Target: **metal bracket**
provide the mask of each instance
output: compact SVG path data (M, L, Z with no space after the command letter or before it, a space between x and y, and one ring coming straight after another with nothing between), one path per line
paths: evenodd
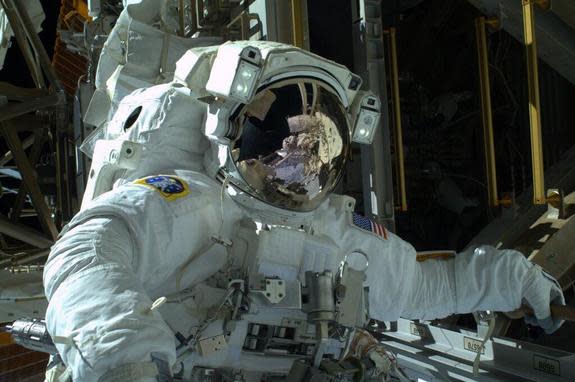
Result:
M286 285L284 280L276 278L266 278L261 275L256 275L250 283L250 293L256 293L260 294L268 301L273 304L278 304L285 298L286 294Z
M564 200L564 195L562 190L558 189L548 189L547 192L547 197L548 211L547 215L549 218L560 219L564 219L566 216L566 208Z
M212 353L221 351L227 349L227 342L224 335L220 333L220 335L200 339L198 343L199 349L202 355L206 356Z

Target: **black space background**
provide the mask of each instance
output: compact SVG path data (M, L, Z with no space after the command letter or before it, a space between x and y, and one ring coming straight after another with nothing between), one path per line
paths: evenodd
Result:
M31 78L25 61L21 53L14 36L11 41L11 47L7 53L3 69L0 72L0 81L10 82L11 84L22 87L35 87ZM59 9L60 9L60 1L56 0L40 0L46 16L42 26L42 30L39 35L49 56L52 57L54 49Z

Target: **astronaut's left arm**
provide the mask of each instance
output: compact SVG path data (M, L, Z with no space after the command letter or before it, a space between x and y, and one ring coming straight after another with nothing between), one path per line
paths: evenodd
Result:
M44 272L44 284L49 303L46 319L48 328L65 363L72 372L75 381L97 381L109 370L121 368L122 380L155 381L162 365L171 364L175 358L175 346L172 332L157 312L150 310L152 303L133 267L137 256L137 247L127 226L120 218L111 216L93 217L74 226L65 233L53 247Z
M175 289L176 275L195 253L202 253L220 227L219 210L214 208L213 185L199 173L188 173L185 179L174 175L151 176L122 185L97 197L73 218L52 249L44 269L44 287L49 302L46 318L47 327L65 364L71 372L74 381L127 381L149 382L170 374L176 359L176 345L173 331L153 306L155 300ZM207 274L218 270L221 263L212 258L210 266L195 271ZM192 192L188 177L197 182Z

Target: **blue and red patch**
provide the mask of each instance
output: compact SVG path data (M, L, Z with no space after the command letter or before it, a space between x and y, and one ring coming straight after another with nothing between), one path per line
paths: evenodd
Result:
M134 184L145 186L153 189L157 191L166 199L170 201L186 196L190 193L189 186L184 181L177 177L174 176L158 175L156 176L151 176L134 181Z

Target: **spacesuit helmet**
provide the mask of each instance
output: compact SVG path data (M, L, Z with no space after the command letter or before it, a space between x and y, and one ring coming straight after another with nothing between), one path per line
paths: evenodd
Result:
M334 189L342 175L352 142L371 144L378 123L381 107L378 97L367 91L361 91L361 78L339 64L292 46L268 41L233 41L211 48L189 50L177 64L175 77L179 82L196 91L199 100L208 104L203 132L212 145L203 160L208 174L231 186L228 191L233 198L248 209L261 211L267 216L282 216L281 221L302 216L316 209Z
M342 174L351 139L349 122L346 110L336 93L326 84L314 79L306 78L294 78L274 83L259 89L249 104L243 106L232 119L231 123L237 137L230 145L231 162L235 168L231 171L233 184L254 197L272 206L293 211L304 212L314 210L336 186Z

